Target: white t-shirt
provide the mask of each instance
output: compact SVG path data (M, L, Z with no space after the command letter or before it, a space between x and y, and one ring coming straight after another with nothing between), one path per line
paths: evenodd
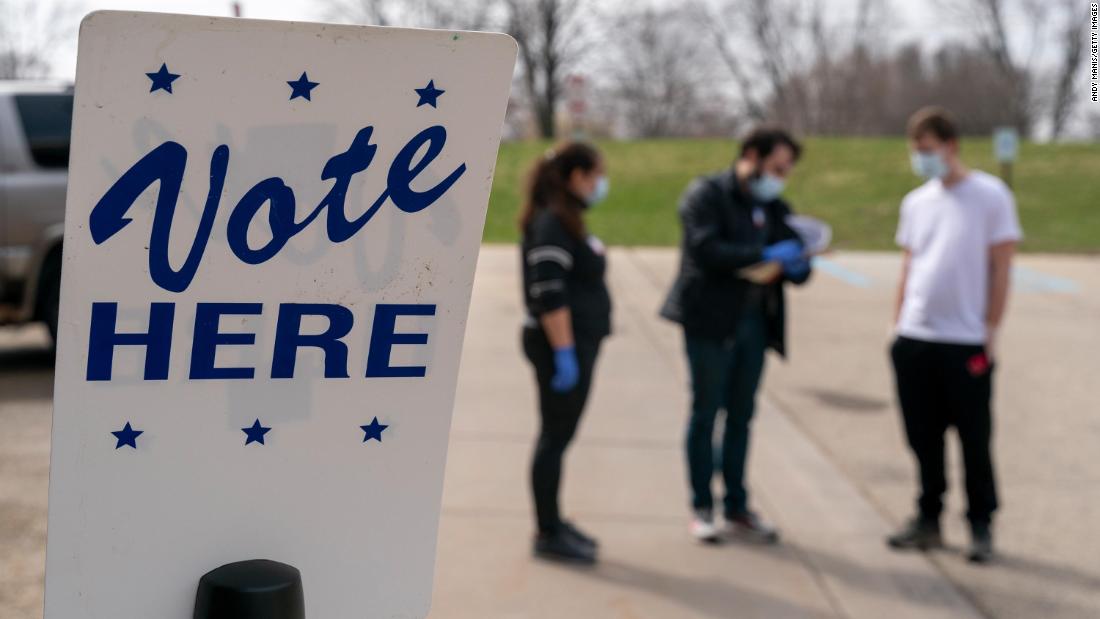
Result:
M985 321L989 286L989 247L995 244L1022 239L1022 234L1012 193L1000 178L974 169L949 189L939 180L931 180L910 192L902 202L896 243L912 252L897 331L899 335L925 341L964 344L983 344L986 339Z

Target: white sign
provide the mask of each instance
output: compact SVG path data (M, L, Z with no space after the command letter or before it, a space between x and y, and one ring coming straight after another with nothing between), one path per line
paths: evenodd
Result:
M66 223L50 484L45 619L190 619L199 576L225 563L260 558L291 564L303 574L308 618L424 617L429 607L445 456L464 327L515 56L515 43L505 35L347 26L124 12L97 12L81 24Z
M999 127L994 129L993 138L993 146L995 159L1000 163L1007 163L1016 161L1019 144L1019 139L1017 130L1013 127Z

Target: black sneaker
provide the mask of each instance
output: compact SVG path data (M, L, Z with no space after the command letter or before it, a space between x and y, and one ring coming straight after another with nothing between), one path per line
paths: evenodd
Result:
M582 544L591 548L595 549L599 547L599 543L596 539L579 529L570 521L562 521L561 524L562 531L566 534L571 536Z
M593 565L596 561L596 551L594 547L586 545L562 529L552 533L541 533L536 536L534 544L534 555L539 558L550 560L583 565Z
M925 550L942 547L943 543L939 522L931 521L918 517L914 517L901 530L887 538L887 542L890 547L897 549L914 549Z
M967 558L971 563L982 564L989 563L993 558L993 541L990 525L986 524L977 524L971 526L972 539L970 548L967 554Z
M766 523L754 512L748 511L739 514L726 516L724 533L728 535L735 535L765 544L775 544L779 542L779 533L774 527Z

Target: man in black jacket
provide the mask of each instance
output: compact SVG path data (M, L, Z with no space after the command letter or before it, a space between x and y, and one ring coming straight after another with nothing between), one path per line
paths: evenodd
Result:
M661 316L682 324L691 376L692 406L686 441L687 460L693 497L692 534L701 541L715 542L726 532L737 532L768 543L778 542L778 533L750 510L744 482L749 430L767 347L784 355L784 280L802 284L810 277L810 263L797 236L785 220L792 210L778 195L801 153L801 147L785 130L763 127L750 133L742 143L740 155L730 170L695 180L684 193L678 211L683 225L682 258L678 277L662 309ZM711 486L714 469L714 426L719 409L726 409L721 464L726 490L723 525L716 524ZM768 283L754 283L743 277L741 270L766 260L781 263L783 271Z

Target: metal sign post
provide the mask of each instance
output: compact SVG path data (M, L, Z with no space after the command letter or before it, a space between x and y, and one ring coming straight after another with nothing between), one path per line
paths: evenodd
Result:
M999 162L1001 170L1001 177L1011 189L1013 183L1013 165L1018 156L1019 138L1017 130L1013 127L997 127L993 133L993 149L995 159Z

